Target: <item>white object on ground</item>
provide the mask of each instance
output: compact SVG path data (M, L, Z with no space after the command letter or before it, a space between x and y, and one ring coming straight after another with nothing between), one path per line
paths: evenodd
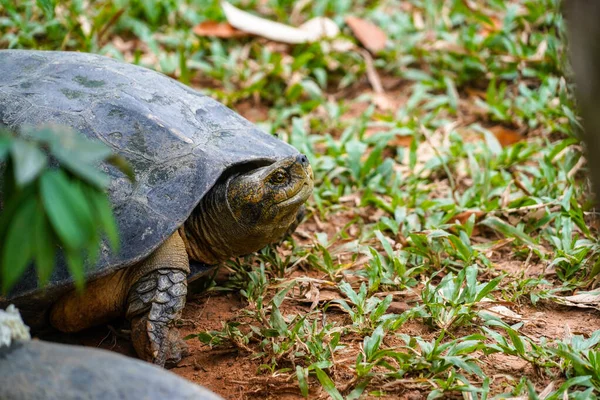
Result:
M221 1L221 5L228 22L237 29L275 41L292 44L311 42L324 37L332 38L340 34L339 26L332 20L324 17L316 17L306 22L297 28L277 22L262 18L241 10L225 1Z
M14 305L10 304L5 310L0 310L0 347L6 346L10 346L13 340L29 340L31 339L29 327L24 323L19 312Z

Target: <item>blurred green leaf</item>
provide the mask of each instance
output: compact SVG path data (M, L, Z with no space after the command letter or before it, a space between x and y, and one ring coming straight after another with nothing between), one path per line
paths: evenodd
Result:
M48 281L50 277L55 260L56 250L56 243L52 229L41 204L36 201L36 208L32 226L33 240L35 248L35 261L39 279L41 285L45 285Z
M11 152L14 160L13 166L16 184L20 187L22 187L26 185L36 178L47 164L47 158L44 153L32 144L21 140L15 140L11 148Z
M48 18L50 19L54 17L54 9L55 7L54 0L36 0L37 5L43 10L47 17Z
M85 285L85 281L84 260L81 251L66 249L65 254L68 269L74 280L75 286L78 291L81 293Z
M492 216L488 216L486 219L481 222L481 224L489 227L501 233L507 237L514 237L519 239L526 244L537 248L537 245L529 235L517 229L511 225L504 221L496 217Z
M0 162L1 162L9 151L12 144L12 140L1 132L0 133Z
M343 400L343 398L335 386L335 385L328 375L318 367L315 366L314 368L317 378L325 390L331 397L332 399L337 400Z
M309 390L307 379L308 374L306 369L302 368L299 364L296 367L296 374L298 381L300 390L303 397L308 398Z
M80 209L81 201L81 193L76 190L69 181L64 172L57 170L53 170L43 175L40 182L41 193L44 206L50 220L54 229L67 246L72 249L78 249L82 247L88 234L86 232L86 226L82 226L81 222L87 223L85 212ZM79 220L83 217L84 221Z
M93 210L93 214L100 228L105 232L113 251L118 251L120 247L117 224L114 216L110 202L106 194L92 187L84 187L84 192L87 198L87 199Z
M2 245L2 289L4 293L15 283L33 258L34 248L34 241L31 235L31 225L35 218L37 203L37 198L30 198L21 204L16 213L7 233L6 240Z

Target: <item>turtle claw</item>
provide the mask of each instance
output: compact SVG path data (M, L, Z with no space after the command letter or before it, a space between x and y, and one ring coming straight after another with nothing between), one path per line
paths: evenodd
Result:
M171 329L170 334L175 334L169 339L170 347L165 364L165 368L172 368L176 366L182 359L190 354L187 344L182 340L174 329Z
M172 367L179 363L184 356L188 354L187 350L187 346L180 338L177 330L170 328L166 323L149 321L147 315L133 319L131 335L134 347L139 357L147 361L160 366Z

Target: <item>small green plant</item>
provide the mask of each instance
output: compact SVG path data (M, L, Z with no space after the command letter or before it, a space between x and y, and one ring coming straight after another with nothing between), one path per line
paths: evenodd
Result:
M561 358L560 367L565 373L567 377L572 379L579 378L579 379L588 378L590 383L596 390L600 390L600 331L596 331L587 339L579 335L574 335L557 342L555 348L550 349L551 352ZM583 381L578 384L583 386Z
M352 320L354 327L360 331L369 331L379 322L381 317L384 315L392 300L392 296L388 295L383 300L373 296L368 296L366 284L362 283L358 292L355 292L347 282L343 282L339 284L339 289L347 296L348 301L341 299L331 301L338 304L348 313ZM352 305L348 304L349 301Z
M455 276L450 272L436 285L431 284L431 280L425 285L421 296L423 303L422 307L426 321L445 331L454 327L472 323L477 315L476 305L490 294L500 283L502 277L497 277L486 283L478 283L477 278L477 267L472 265L462 270Z
M404 396L407 390L419 390L422 397L487 399L507 397L588 399L599 396L596 374L597 344L581 347L574 339L543 338L540 332L479 310L495 306L505 307L529 320L533 313L569 313L566 307L556 312L540 305L589 286L600 269L597 222L598 215L588 193L585 162L577 133L581 128L570 81L563 21L558 0L439 0L333 1L293 2L286 0L230 1L233 5L276 21L296 26L317 15L331 18L341 30L340 38L286 46L257 38L219 38L194 35L193 28L202 21L226 21L219 0L108 0L100 2L33 0L0 0L0 47L84 51L103 54L159 70L223 102L307 155L315 173L314 195L307 205L307 221L294 237L255 254L227 262L230 280L210 286L211 296L238 296L247 305L232 313L219 329L194 335L208 346L235 349L256 366L251 385L277 397L279 383L288 391L295 379L304 398L317 397L320 387L332 398L356 399L362 396ZM376 24L388 37L382 49L366 54L345 19L350 14ZM495 370L495 358L518 357L534 367L515 376ZM355 47L336 51L337 39L351 41ZM63 168L71 183L79 176ZM552 381L552 387L540 387L541 381Z

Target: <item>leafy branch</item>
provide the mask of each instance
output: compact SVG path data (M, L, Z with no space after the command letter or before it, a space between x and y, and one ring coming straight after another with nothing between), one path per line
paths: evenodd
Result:
M0 285L4 294L15 284L30 264L34 263L41 285L48 283L59 251L63 253L68 268L79 290L84 286L84 265L93 265L98 258L102 237L106 235L113 250L117 251L119 247L118 230L106 192L110 178L96 167L100 162L107 162L117 167L132 180L133 172L124 159L112 153L111 149L102 143L90 140L76 132L65 128L49 127L38 129L27 129L17 134L4 130L0 131Z

